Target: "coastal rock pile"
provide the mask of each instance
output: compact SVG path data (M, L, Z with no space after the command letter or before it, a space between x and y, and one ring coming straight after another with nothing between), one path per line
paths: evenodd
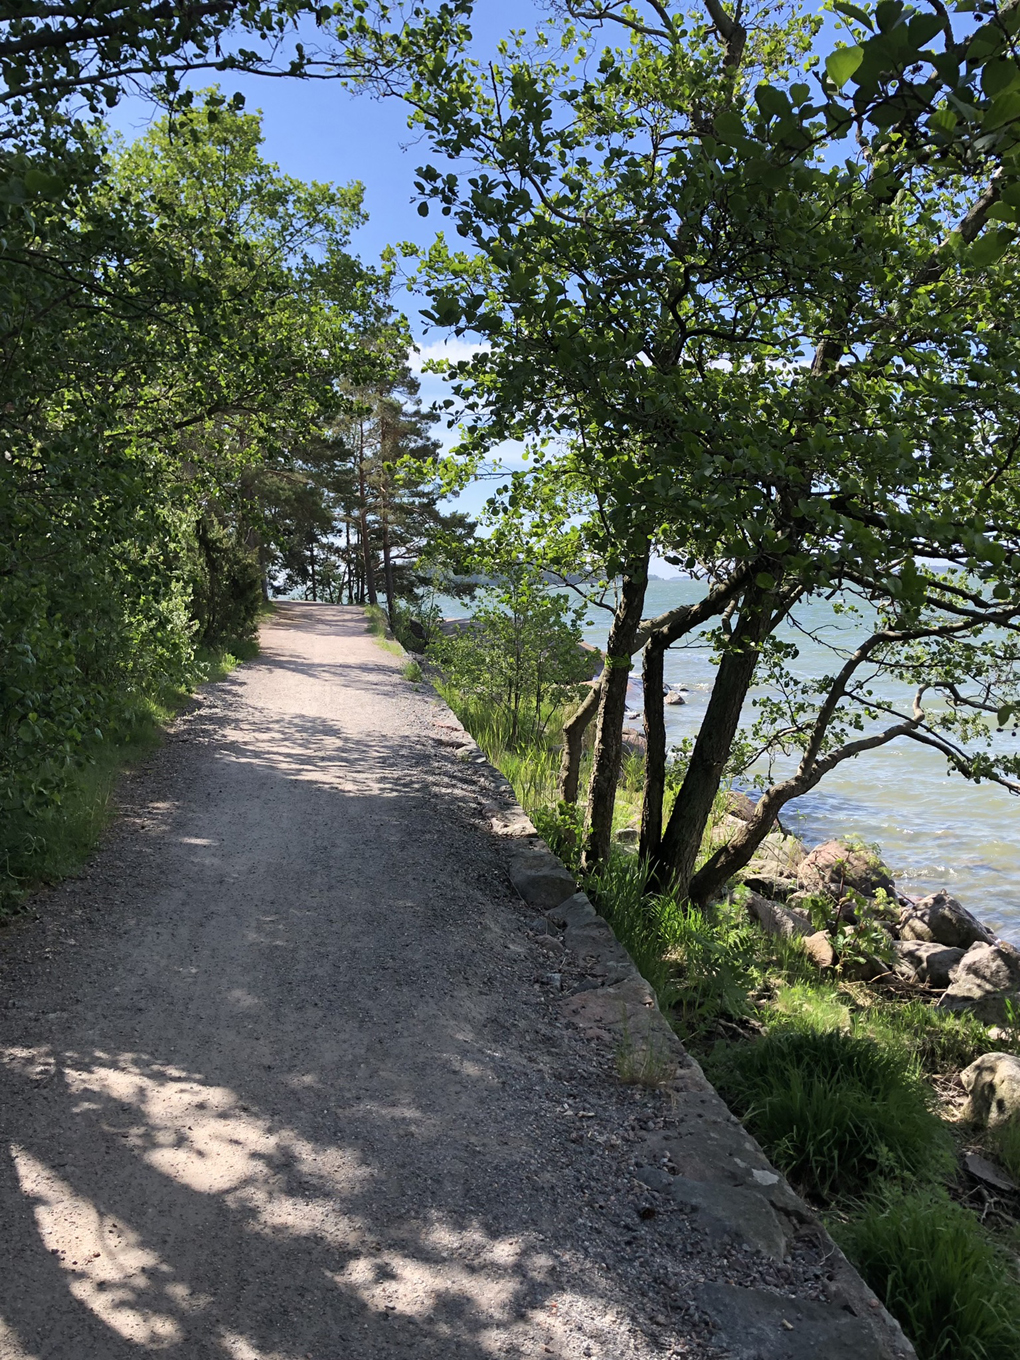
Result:
M800 939L806 954L819 968L840 967L844 975L866 981L893 977L924 990L942 1010L971 1013L987 1026L1010 1021L1013 1007L1020 1013L1020 950L1001 940L949 893L941 891L916 901L898 894L891 873L875 850L856 841L829 841L809 851L797 838L774 830L739 877L749 893L744 904L749 916L766 934ZM730 836L748 809L733 795L718 829L720 840Z

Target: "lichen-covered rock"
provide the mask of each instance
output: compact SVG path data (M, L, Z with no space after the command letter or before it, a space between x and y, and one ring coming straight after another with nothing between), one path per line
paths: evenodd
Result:
M902 939L932 942L949 947L967 949L975 943L994 944L995 935L963 907L959 901L942 890L905 908L900 917L899 930Z
M970 1095L964 1116L981 1125L996 1125L1004 1123L1020 1112L1020 1058L1009 1054L994 1052L983 1055L961 1073L961 1081Z
M896 973L907 980L940 988L949 987L951 980L951 972L963 959L965 952L962 948L949 947L933 942L914 939L902 939L893 942L893 966Z
M871 898L880 888L889 893L894 892L894 882L888 869L875 852L867 848L836 840L824 843L807 854L798 865L798 883L804 891L824 893L837 901L844 897L848 889Z
M971 946L951 973L951 984L938 1001L941 1008L954 1011L970 1011L985 1024L1001 1024L1007 1019L1007 1000L1020 1006L1020 951L1005 942L994 945L978 943Z

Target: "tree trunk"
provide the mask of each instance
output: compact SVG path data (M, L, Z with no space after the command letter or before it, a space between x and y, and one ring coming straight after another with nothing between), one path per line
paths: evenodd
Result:
M390 553L389 524L386 510L384 505L382 513L382 542L385 586L387 599L387 613L391 632L396 632L393 571Z
M737 627L721 659L711 696L695 745L687 772L654 861L652 883L660 892L674 886L681 898L688 894L702 840L738 726L743 705L754 673L760 644L769 631L773 615L773 597L754 585L745 594Z
M643 669L644 723L646 742L645 765L645 785L643 798L639 856L648 863L658 854L661 841L666 762L666 739L663 684L665 646L661 634L654 634L645 646Z
M360 496L359 517L359 529L361 541L365 587L367 591L368 603L374 606L379 606L375 583L374 567L369 538L367 516L367 493L363 457L359 457Z
M316 561L315 554L315 542L313 538L309 543L312 598L313 602L317 602L318 598L317 589Z
M626 708L627 683L647 585L648 549L646 545L642 558L634 562L623 577L620 599L608 639L605 671L602 683L586 815L586 829L581 862L583 872L590 872L608 857L611 839L613 813L622 752L622 731Z
M577 804L584 733L598 710L601 690L601 683L592 685L579 705L563 725L563 751L559 779L560 800L570 804Z

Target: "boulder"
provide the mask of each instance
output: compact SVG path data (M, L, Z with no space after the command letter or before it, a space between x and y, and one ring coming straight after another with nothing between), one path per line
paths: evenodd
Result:
M753 801L747 794L740 791L731 789L726 792L723 797L723 803L727 814L746 822L751 820L755 811L755 805Z
M967 949L975 943L994 944L995 936L954 898L942 890L907 907L900 915L899 930L902 939L932 942L948 947Z
M665 696L664 701L666 705L673 706L683 706L686 702L684 696L676 690L670 690Z
M542 911L558 906L578 890L572 876L562 863L549 851L541 848L526 847L520 850L512 859L510 869L510 880L524 902Z
M757 893L751 892L745 905L749 915L767 934L784 938L805 937L815 934L815 927L807 913L788 908Z
M964 958L965 950L932 942L913 939L901 939L893 942L893 970L906 980L939 988L949 987L951 980L951 972Z
M1020 1058L1010 1054L993 1052L981 1056L961 1073L961 1081L970 1095L964 1115L978 1124L995 1126L1007 1122L1020 1112Z
M797 869L805 854L805 847L797 837L786 835L778 830L769 833L760 844L751 860L740 874L741 881L753 890L774 898L787 896L797 888Z
M807 957L820 969L831 968L835 962L835 951L830 937L826 931L820 930L802 937L802 946Z
M894 883L889 871L875 852L869 849L834 840L818 846L803 858L798 866L798 883L804 891L824 893L838 901L844 897L848 888L866 897L872 897L880 889L894 893Z
M1020 1008L1020 952L1014 946L1004 943L993 945L978 943L971 946L951 973L951 983L938 1002L941 1008L953 1011L970 1011L985 1024L1001 1024L1007 1019L1007 1001L1012 1001Z
M613 833L613 838L615 842L625 845L632 845L637 843L640 838L640 828L633 826L626 826L620 828Z

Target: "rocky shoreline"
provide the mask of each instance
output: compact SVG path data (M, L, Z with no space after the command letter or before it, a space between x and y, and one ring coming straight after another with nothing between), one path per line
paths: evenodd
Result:
M1020 949L1000 937L945 890L915 900L900 892L876 848L853 838L828 841L812 849L777 826L739 877L742 885L729 895L744 906L750 919L766 934L799 940L804 953L819 969L874 986L892 985L908 989L919 999L942 1011L968 1014L988 1028L990 1046L1020 1025ZM969 1097L961 1116L981 1127L1003 1123L1020 1113L1020 1057L991 1049L958 1074ZM727 811L712 836L720 842L752 814L754 804L745 794L727 794Z

